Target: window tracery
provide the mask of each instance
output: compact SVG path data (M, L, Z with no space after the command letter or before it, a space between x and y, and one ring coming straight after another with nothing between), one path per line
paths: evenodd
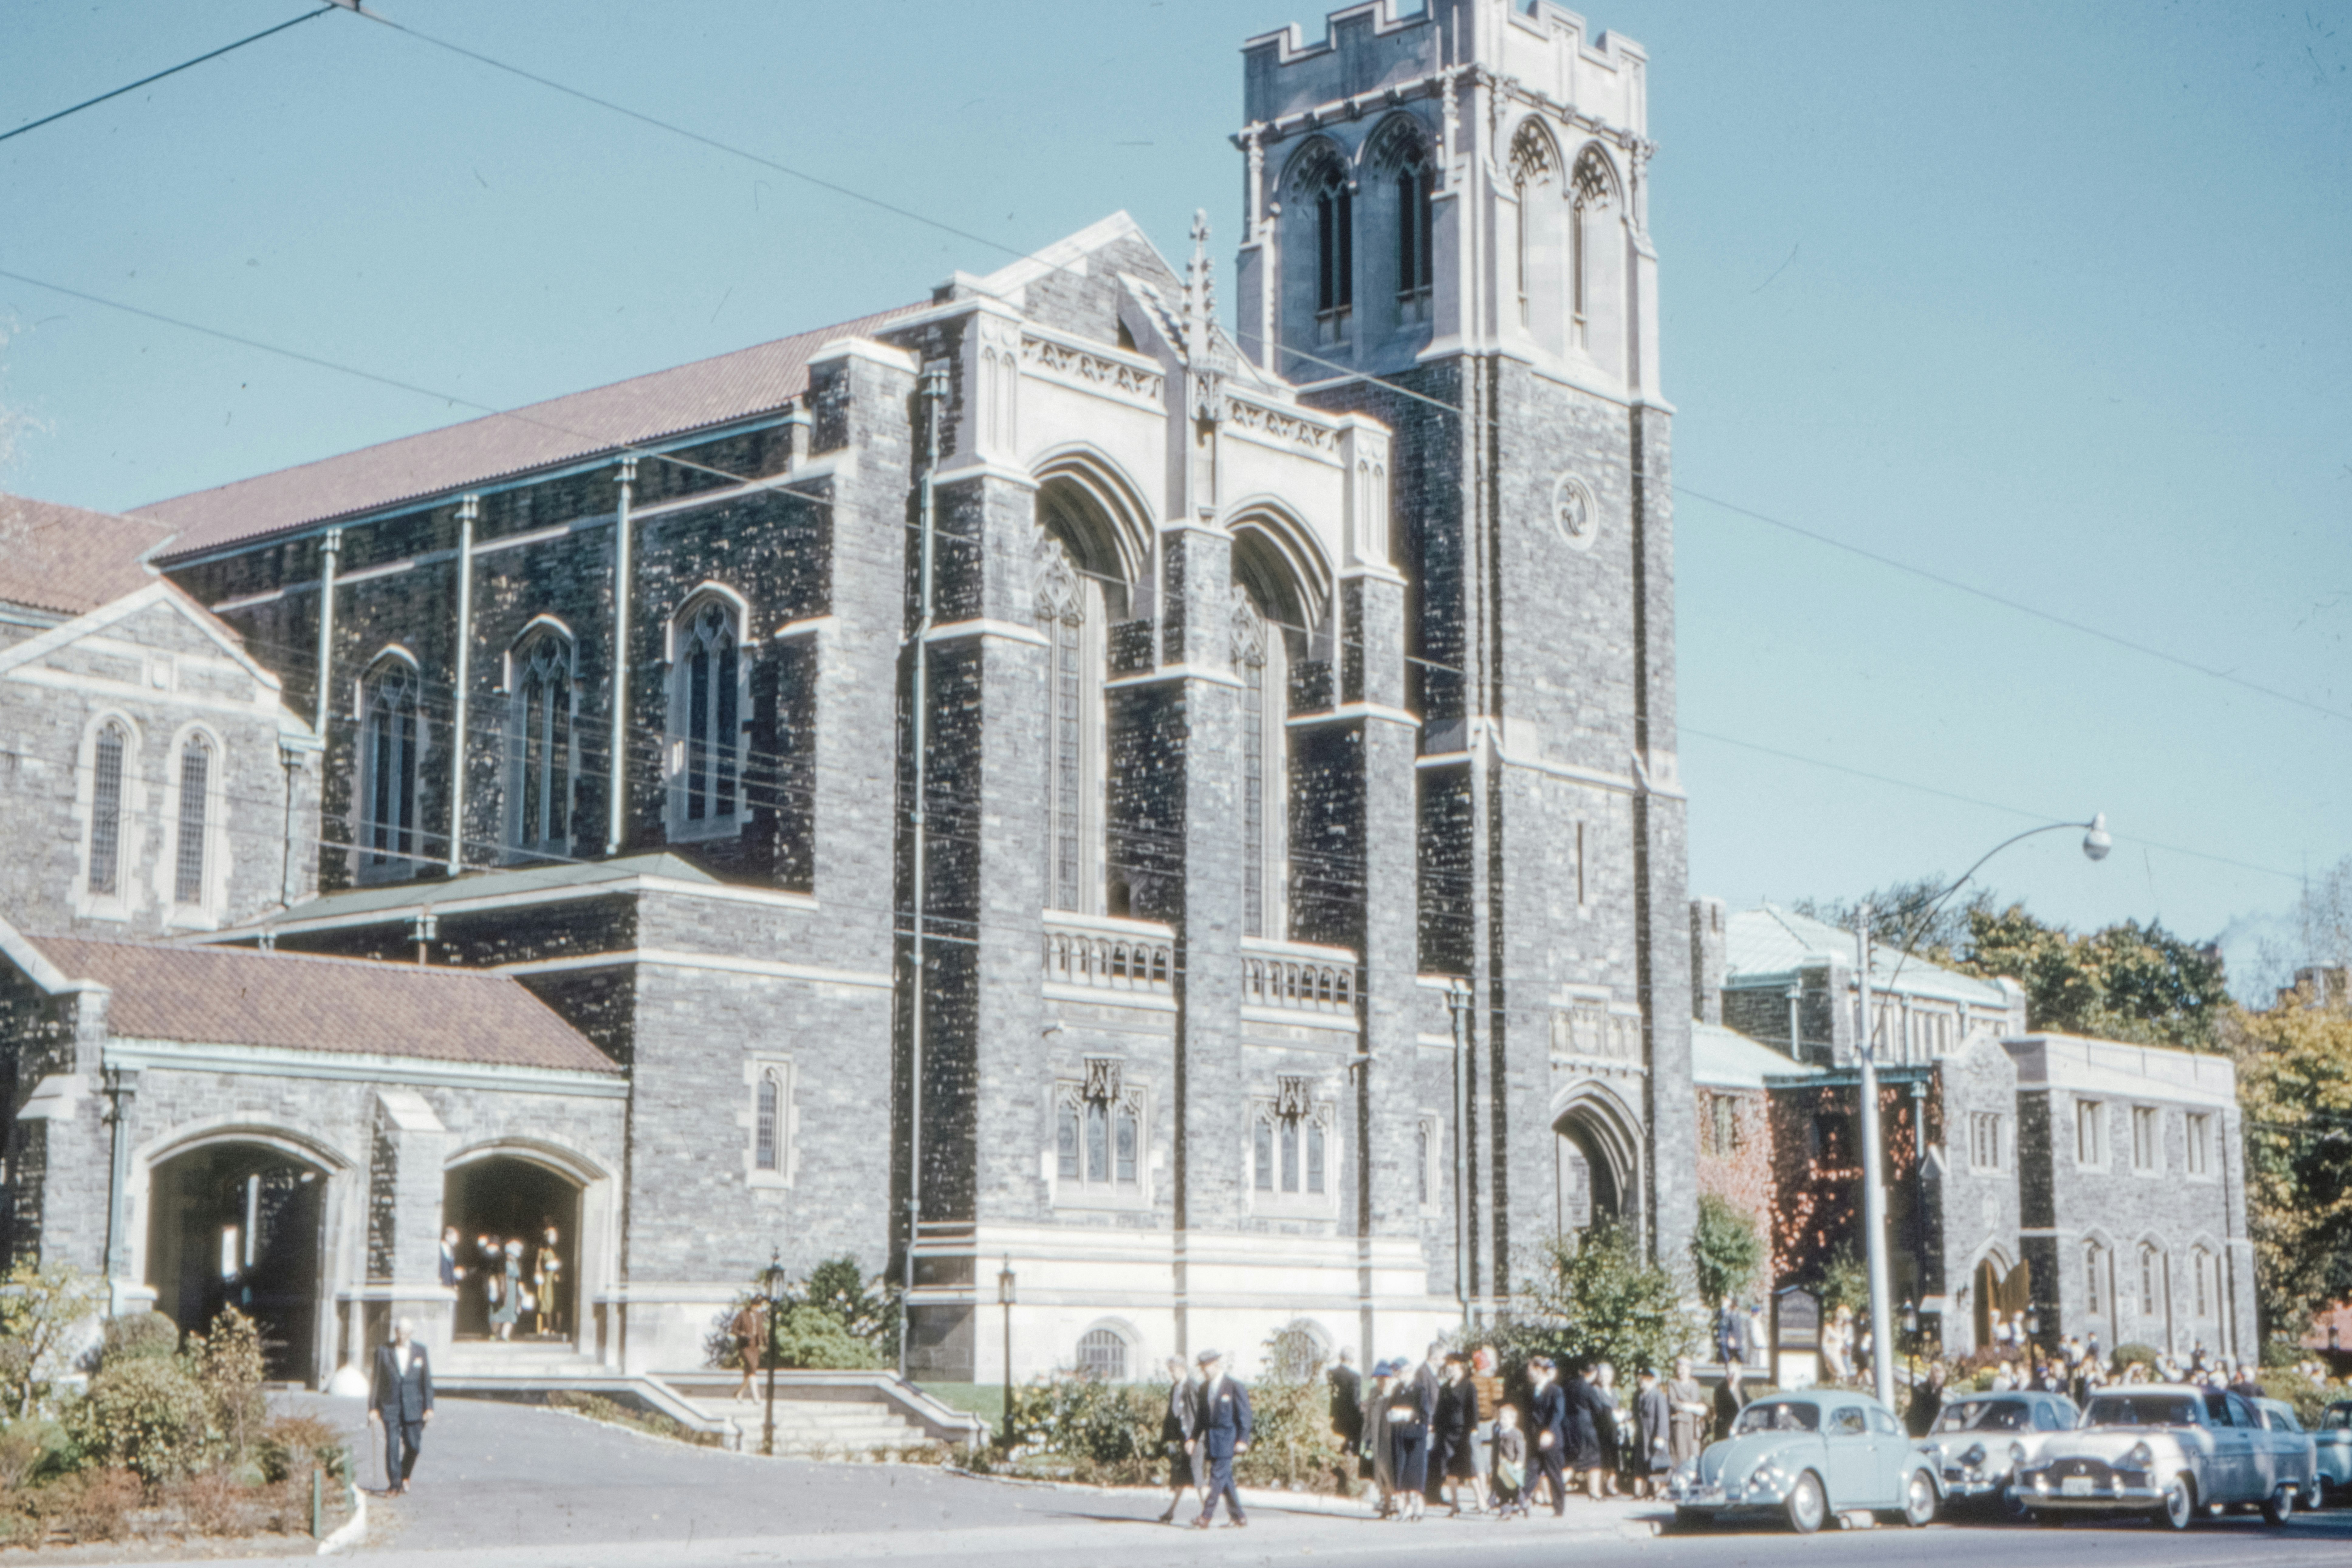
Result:
M89 840L87 868L87 889L90 894L110 897L121 893L126 757L129 746L128 732L121 723L110 720L101 725L94 744Z
M180 759L177 835L174 875L174 902L186 906L200 906L206 902L206 855L213 748L202 735L190 735L183 745Z
M573 775L575 767L573 648L570 639L550 628L532 636L519 652L512 685L516 726L513 844L522 851L567 856L571 847Z
M1081 1079L1058 1085L1055 1103L1055 1154L1058 1193L1063 1201L1085 1201L1089 1198L1140 1198L1144 1153L1144 1102L1140 1088L1125 1081L1122 1064L1115 1058L1088 1058Z
M396 871L413 868L419 854L418 789L422 726L419 712L419 676L414 665L401 657L380 659L363 689L362 823L359 837L367 868Z
M673 626L674 666L671 696L671 832L678 837L718 837L738 829L744 810L741 774L743 667L738 607L717 592L708 592L688 605Z

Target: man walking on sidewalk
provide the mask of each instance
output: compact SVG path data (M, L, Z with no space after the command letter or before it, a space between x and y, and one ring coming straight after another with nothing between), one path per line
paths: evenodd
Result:
M431 1376L424 1346L412 1342L413 1321L404 1316L396 1321L391 1344L379 1346L374 1355L369 1412L370 1421L380 1423L385 1435L387 1493L406 1493L425 1426L432 1418L434 1399Z
M1196 1422L1196 1452L1204 1451L1210 1466L1209 1488L1202 1513L1194 1521L1197 1528L1211 1528L1221 1498L1228 1504L1234 1528L1247 1524L1233 1476L1233 1458L1248 1449L1253 1434L1253 1417L1245 1387L1226 1374L1224 1356L1217 1351L1203 1350L1198 1359L1202 1373Z
M1165 1364L1171 1383L1162 1426L1163 1449L1170 1461L1171 1501L1159 1522L1171 1523L1187 1490L1199 1491L1202 1482L1202 1458L1197 1451L1199 1409L1198 1384L1180 1357L1170 1357Z

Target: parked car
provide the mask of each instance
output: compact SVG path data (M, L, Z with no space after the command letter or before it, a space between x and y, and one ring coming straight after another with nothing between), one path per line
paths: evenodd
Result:
M2035 1390L1948 1396L1933 1427L1917 1446L1937 1468L1944 1498L1950 1502L1992 1500L2012 1508L2021 1507L2012 1493L2018 1468L2039 1459L2052 1436L2072 1430L2081 1417L2078 1407L2066 1396Z
M2352 1401L2337 1401L2326 1407L2318 1429L2313 1434L2315 1447L2315 1460L2322 1499L2317 1506L2352 1501Z
M1917 1448L1888 1409L1868 1394L1839 1389L1811 1389L1765 1396L1743 1408L1730 1436L1685 1462L1669 1478L1665 1496L1675 1505L1677 1521L1686 1523L1730 1516L1778 1513L1801 1534L1817 1531L1835 1512L1852 1510L1898 1513L1914 1527L1931 1522L1941 1497L1932 1459Z
M2324 1483L2318 1468L2315 1437L2304 1427L2290 1403L2263 1396L2250 1402L2273 1440L2274 1474L2281 1481L2302 1478L2301 1504L2314 1511L2324 1504Z
M2017 1496L2038 1519L2070 1511L2143 1511L2171 1529L2186 1529L2202 1509L2255 1505L2271 1525L2284 1524L2314 1482L2307 1436L2272 1430L2249 1403L2232 1393L2179 1385L2147 1384L2106 1389L2092 1396L2076 1430L2049 1439L2040 1460L2019 1468Z

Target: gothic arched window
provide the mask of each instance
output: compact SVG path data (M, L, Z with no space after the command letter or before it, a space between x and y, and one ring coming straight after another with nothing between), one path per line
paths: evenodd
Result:
M1285 629L1245 587L1237 592L1234 616L1234 660L1244 686L1241 735L1244 934L1278 939L1286 937L1288 753L1288 647Z
M1329 1102L1314 1100L1307 1079L1281 1078L1276 1100L1259 1103L1254 1110L1252 1126L1252 1184L1263 1202L1323 1207L1335 1189L1333 1177L1334 1108Z
M1132 515L1103 475L1090 468L1048 477L1037 492L1036 517L1042 531L1034 591L1034 624L1046 641L1045 702L1045 905L1051 909L1094 914L1128 912L1113 906L1107 864L1105 779L1111 740L1104 686L1113 627L1127 618L1129 600L1131 531L1117 519Z
M1353 301L1353 193L1343 171L1335 166L1325 174L1314 195L1317 227L1316 305L1320 341L1330 344L1346 341L1348 319Z
M718 592L708 592L690 601L673 625L673 670L670 710L671 833L676 837L714 837L738 829L743 807L741 783L741 630L739 606Z
M2095 1317L2103 1311L2105 1262L2104 1250L2097 1242L2087 1242L2084 1248L2084 1267L2086 1289L2086 1306L2088 1313Z
M1517 207L1514 269L1520 322L1542 342L1552 342L1557 307L1554 295L1560 259L1559 165L1557 147L1538 121L1529 119L1515 134L1507 161Z
M1392 174L1396 212L1398 299L1401 321L1428 321L1430 295L1433 280L1433 243L1432 232L1433 178L1418 146L1396 162Z
M121 723L109 720L100 730L94 744L87 889L93 895L112 896L121 893L126 761L129 746L128 732Z
M1117 1058L1087 1058L1085 1079L1060 1083L1055 1094L1055 1158L1058 1201L1081 1203L1139 1197L1143 1163L1143 1096L1139 1086L1126 1081Z
M364 682L362 692L362 822L359 838L364 861L371 868L412 867L418 853L418 784L422 728L418 711L420 681L413 663L395 654L380 659Z
M212 747L202 735L189 735L182 748L179 763L177 828L174 902L196 907L205 903L206 837L208 830L209 793L212 773Z
M523 851L566 857L571 849L574 765L572 643L563 633L548 626L529 636L515 653L511 681L514 712L512 843Z
M1126 1381L1128 1365L1128 1346L1126 1339L1115 1330L1099 1328L1088 1331L1080 1338L1077 1347L1077 1371L1081 1376L1101 1383L1120 1383Z
M762 1172L774 1172L779 1168L782 1119L782 1086L780 1073L772 1068L761 1071L757 1083L755 1113L754 1169Z

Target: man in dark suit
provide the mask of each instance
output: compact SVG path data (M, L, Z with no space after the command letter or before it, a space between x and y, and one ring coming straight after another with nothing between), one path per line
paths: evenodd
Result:
M404 1317L395 1322L392 1342L375 1352L368 1417L383 1426L386 1441L387 1492L406 1493L425 1426L432 1418L434 1401L431 1374L424 1347L413 1341L413 1322Z
M1564 1516L1566 1489L1563 1471L1570 1409L1567 1395L1555 1381L1556 1368L1549 1357L1538 1356L1531 1359L1528 1367L1532 1386L1528 1426L1531 1432L1529 1456L1540 1482L1549 1488L1554 1516Z
M1162 1424L1163 1450L1170 1459L1171 1502L1159 1522L1171 1523L1187 1490L1199 1491L1202 1481L1201 1460L1194 1440L1197 1436L1199 1414L1198 1384L1180 1357L1170 1357L1166 1364L1171 1384Z
M1360 1375L1352 1363L1352 1351L1342 1347L1333 1366L1326 1373L1330 1389L1329 1412L1332 1430L1339 1438L1343 1451L1350 1457L1349 1474L1353 1471L1353 1457L1360 1453L1364 1425Z
M1209 1488L1202 1513L1194 1521L1196 1528L1211 1528L1221 1498L1228 1504L1234 1528L1247 1524L1233 1478L1234 1457L1247 1451L1255 1429L1246 1388L1227 1374L1223 1354L1208 1349L1197 1357L1202 1375L1199 1389L1194 1444L1208 1458L1210 1469Z

